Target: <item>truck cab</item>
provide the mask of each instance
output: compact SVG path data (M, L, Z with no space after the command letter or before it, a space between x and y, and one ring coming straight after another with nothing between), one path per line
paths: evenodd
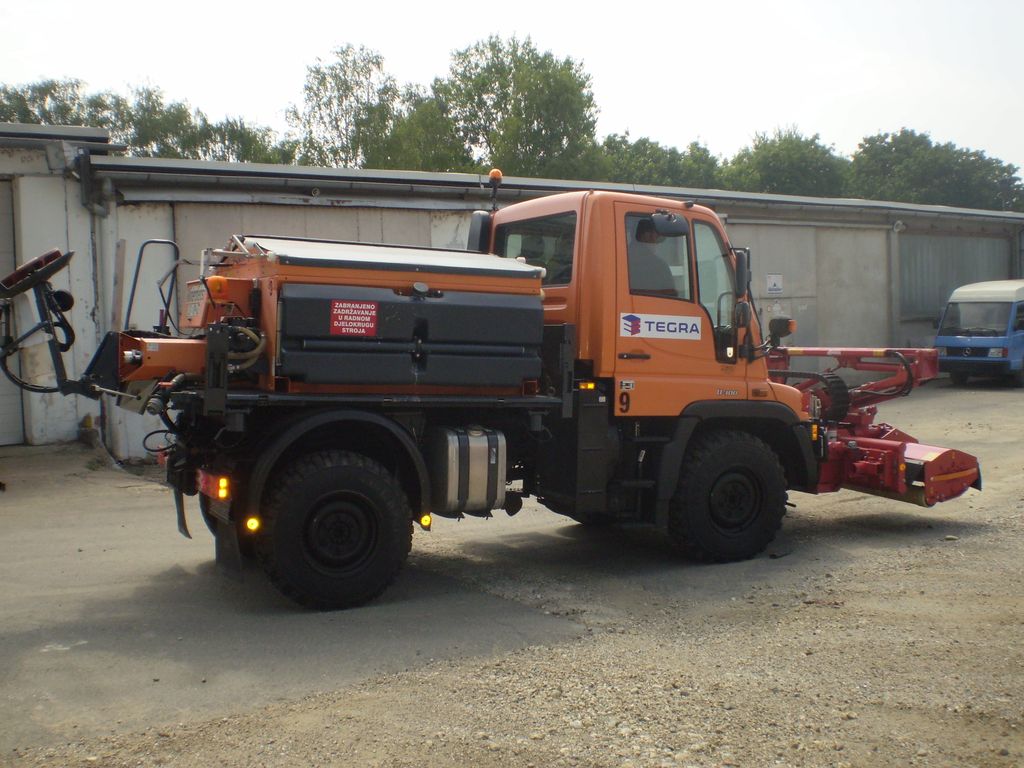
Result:
M494 214L492 252L544 268L544 324L573 324L578 332L577 360L586 363L593 377L614 381L616 416L645 417L678 416L691 404L703 401L779 401L800 414L802 398L790 387L769 382L765 359L742 353L760 334L745 298L746 285L739 285L736 276L737 257L717 216L710 209L693 203L617 193L595 191L560 195L519 204Z
M1017 387L1024 387L1024 280L1007 280L974 283L957 288L953 292L939 322L935 345L938 349L940 371L949 373L955 385L964 385L971 376L990 377L1009 377Z

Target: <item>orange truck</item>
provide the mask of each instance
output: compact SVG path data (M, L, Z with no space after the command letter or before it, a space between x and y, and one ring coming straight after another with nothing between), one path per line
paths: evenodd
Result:
M719 562L753 557L764 550L780 528L790 491L814 494L850 488L929 506L981 486L979 462L969 453L921 444L892 426L874 423L877 402L907 393L937 373L935 350L783 348L793 323L776 318L762 331L750 294L750 252L732 246L715 212L691 202L593 191L559 194L474 214L466 252L238 234L223 248L204 251L200 279L189 282L174 311L170 286L155 330L110 331L83 377L68 381L60 356L72 343L64 316L74 299L47 281L72 255L53 250L0 281L0 368L23 387L46 391L13 375L6 362L33 332L47 333L60 393L115 398L121 406L161 417L165 429L147 440L165 466L182 534L188 536L183 497L197 495L222 564L254 557L281 591L305 606L343 608L373 599L391 583L408 555L414 525L429 531L433 518L518 512L525 497L584 524L641 523L659 528L688 556ZM16 295L33 292L40 323L17 337L10 309ZM830 359L824 374L790 369L793 357ZM875 373L876 379L852 388L835 372L844 367Z

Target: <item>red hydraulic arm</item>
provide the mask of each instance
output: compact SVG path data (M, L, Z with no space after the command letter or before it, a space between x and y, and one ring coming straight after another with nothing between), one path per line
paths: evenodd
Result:
M909 394L912 389L934 379L938 371L938 355L935 349L898 349L775 347L768 354L769 376L776 382L789 384L804 392L804 405L808 412L820 418L825 430L826 457L819 467L818 492L831 492L843 487L927 506L957 497L971 487L981 489L980 468L976 457L961 451L921 444L913 437L886 423L874 424L878 403ZM835 362L820 374L791 370L793 358L830 358ZM844 368L861 372L880 374L878 378L850 388L836 371Z

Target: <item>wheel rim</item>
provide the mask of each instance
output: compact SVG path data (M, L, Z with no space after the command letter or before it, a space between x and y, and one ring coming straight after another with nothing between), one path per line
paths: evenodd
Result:
M716 481L711 491L709 500L711 519L717 529L726 535L735 535L749 528L757 518L761 507L761 492L759 484L749 473L739 470L732 470L722 474Z
M358 569L371 557L377 546L379 535L379 518L372 503L365 496L349 492L331 494L318 500L307 519L304 538L307 558L314 567L321 571L336 574Z

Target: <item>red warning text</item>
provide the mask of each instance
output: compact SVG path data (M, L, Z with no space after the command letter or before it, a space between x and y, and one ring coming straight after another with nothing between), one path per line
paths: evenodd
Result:
M378 307L378 302L363 302L335 300L331 302L331 324L330 331L331 335L375 337L377 335Z

